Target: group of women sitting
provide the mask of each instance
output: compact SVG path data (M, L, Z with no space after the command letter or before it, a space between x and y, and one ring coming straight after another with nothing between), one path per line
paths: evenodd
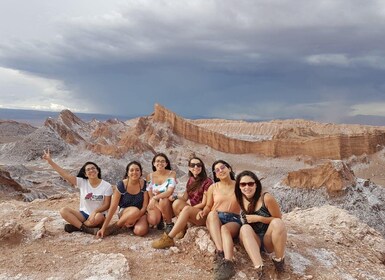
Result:
M64 220L68 222L63 229L68 232L80 231L96 235L101 238L131 228L136 235L143 236L147 234L151 226L164 231L163 235L152 243L152 248L163 249L176 245L174 240L183 237L189 225L206 226L215 245L214 279L229 279L235 275L234 260L234 238L239 237L240 242L248 254L256 271L256 276L263 277L263 264L261 252L272 253L272 260L278 273L284 273L284 259L287 234L278 203L270 193L262 191L261 181L252 171L243 171L235 177L232 167L225 160L217 160L212 165L213 180L208 177L203 161L195 156L188 161L189 177L183 195L178 196L176 173L172 170L168 157L162 153L156 154L152 161L152 171L144 181L142 177L142 165L134 160L127 165L123 180L113 186L101 178L101 170L97 164L89 161L83 165L77 176L73 176L53 161L49 149L41 156L66 180L80 189L80 206L79 211L68 207L61 208L60 213ZM111 224L112 219L118 208L118 220Z

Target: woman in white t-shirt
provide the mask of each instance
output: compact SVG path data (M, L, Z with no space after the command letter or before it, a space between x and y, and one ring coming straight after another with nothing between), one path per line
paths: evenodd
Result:
M105 219L105 215L110 205L112 193L113 193L111 184L101 179L101 169L94 162L86 162L80 170L77 176L73 176L62 168L52 160L49 149L44 151L42 158L46 160L56 172L66 180L74 187L78 187L80 191L80 206L78 211L69 207L65 207L60 210L61 217L69 223L65 225L64 230L69 233L76 231L81 231L95 235L99 231L97 227L102 225Z

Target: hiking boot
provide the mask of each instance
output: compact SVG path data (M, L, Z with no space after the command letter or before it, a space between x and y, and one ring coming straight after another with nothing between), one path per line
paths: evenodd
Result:
M225 252L216 250L215 253L214 257L213 264L214 273L218 270L221 265L221 264L224 259L224 253Z
M163 233L162 237L157 240L153 241L151 245L152 245L153 248L158 249L163 249L174 246L175 245L173 240L174 239L170 237L165 233Z
M260 265L257 269L256 267L256 276L257 278L255 279L260 280L264 279L264 269L262 264L261 267Z
M285 272L284 263L284 258L283 258L276 260L273 256L272 260L276 270L279 273L283 273Z
M174 223L172 222L170 223L166 223L165 229L165 233L168 234L170 233L174 225Z
M70 233L77 231L81 231L80 229L71 224L65 224L64 228L65 232Z
M234 264L231 260L223 259L224 260L220 261L219 265L215 271L214 272L214 279L217 280L227 280L234 276L235 274Z
M107 227L106 231L106 235L115 235L121 232L119 231L122 231L122 228L118 226L116 222Z
M87 226L86 227L83 223L80 230L81 230L81 231L89 234L96 235L99 229L100 228L92 228Z

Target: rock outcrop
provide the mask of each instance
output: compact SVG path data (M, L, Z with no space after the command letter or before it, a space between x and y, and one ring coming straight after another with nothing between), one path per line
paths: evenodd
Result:
M271 157L280 157L300 155L307 155L315 158L338 159L348 158L353 155L372 154L385 145L385 128L379 128L369 127L357 131L361 133L350 133L344 134L342 130L338 130L342 133L338 134L325 135L309 128L285 128L286 131L277 131L272 140L254 141L249 141L231 138L223 134L197 125L180 117L158 104L156 104L153 116L154 121L161 122L169 124L174 133L186 139L196 142L200 144L207 145L221 152L237 154L251 153L255 153ZM218 125L219 129L224 128ZM262 134L255 131L254 133ZM238 125L242 125L238 121ZM327 131L334 131L330 129Z
M322 165L307 169L303 169L295 171L289 172L286 178L284 179L283 184L291 187L300 188L317 188L325 187L329 191L340 191L345 189L350 186L355 185L356 181L354 174L344 162L339 160L334 160Z
M146 237L133 236L130 231L100 239L90 235L78 232L68 234L63 231L64 222L59 213L59 209L64 206L77 207L77 200L70 198L63 198L55 200L41 200L30 203L12 201L0 203L0 245L2 249L0 256L0 279L146 279L150 280L163 279L196 279L207 280L213 277L213 259L215 247L206 227L191 227L184 238L176 241L176 246L166 250L156 250L150 247L151 241L161 236L162 232L152 229ZM315 279L384 279L385 241L380 234L343 210L329 205L304 210L298 209L282 216L288 230L288 237L285 262L287 273L292 280ZM247 254L240 244L235 242L235 280L255 278L255 271ZM274 279L274 267L269 256L262 254L266 274L269 279ZM22 217L22 223L18 222Z

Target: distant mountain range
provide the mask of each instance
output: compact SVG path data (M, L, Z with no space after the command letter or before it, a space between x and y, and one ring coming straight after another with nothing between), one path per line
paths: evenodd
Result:
M42 126L48 117L57 118L60 112L45 111L29 110L15 109L10 109L0 108L0 120L13 120L19 122L27 123L36 126ZM118 119L124 121L138 117L137 115L125 116L111 115L91 113L75 113L79 118L86 122L91 120L96 119L100 121L104 121L110 119Z
M16 121L30 124L34 126L42 126L45 120L49 117L56 118L60 112L46 111L30 110L16 109L12 109L0 108L0 120L12 120ZM355 115L357 116L347 117L340 120L337 124L358 124L362 125L385 126L385 117L380 116L368 115ZM81 113L73 112L81 119L86 122L95 119L100 121L104 121L110 119L118 119L124 121L138 117L143 115L129 115L125 116L117 115L100 114L94 113ZM210 119L209 117L201 116L183 116L184 118L195 119ZM244 121L252 122L271 121L269 120L260 120L262 119L254 120L245 120ZM311 119L311 121L324 122L321 120Z

